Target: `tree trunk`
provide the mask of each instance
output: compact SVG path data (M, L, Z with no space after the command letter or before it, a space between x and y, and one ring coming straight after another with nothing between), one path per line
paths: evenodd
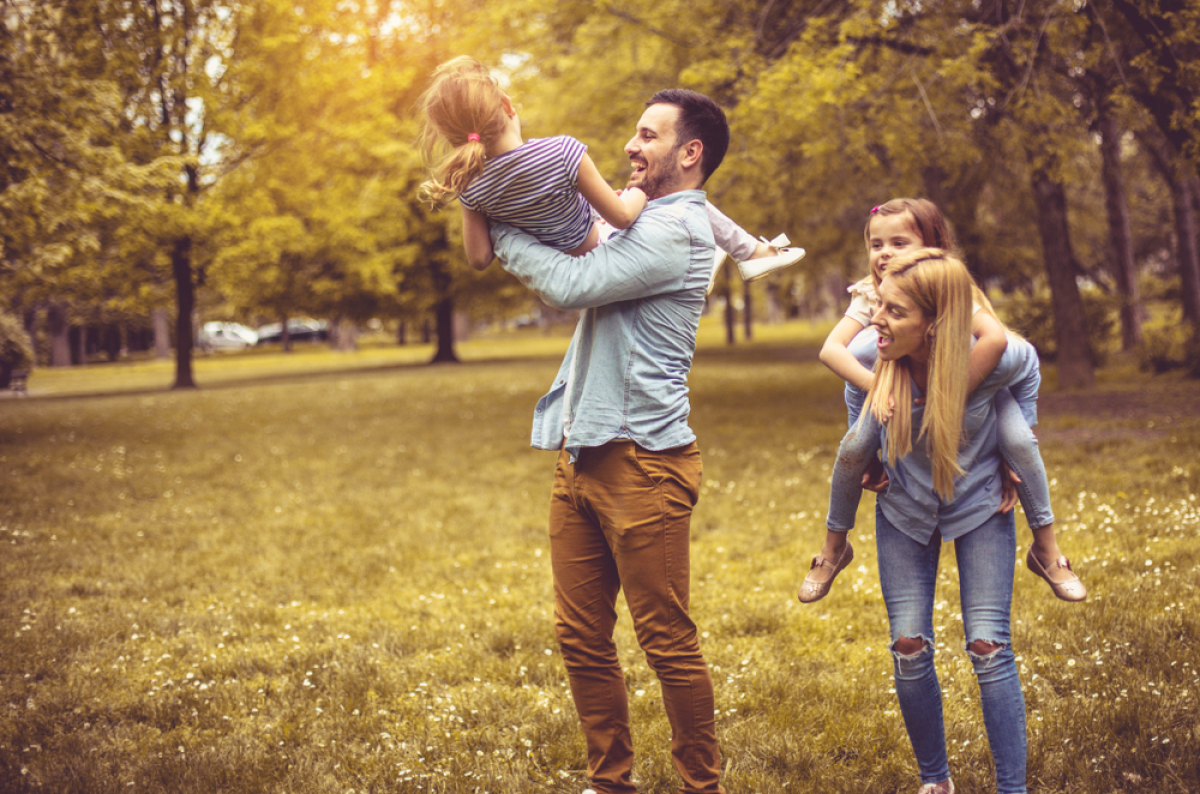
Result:
M454 351L454 313L453 298L445 297L438 302L436 309L436 325L437 349L431 363L457 363L459 360Z
M1192 325L1194 335L1200 336L1200 242L1197 238L1197 205L1200 200L1200 182L1191 168L1180 160L1169 143L1158 136L1140 134L1139 139L1171 191L1176 239L1176 258L1181 281L1181 298L1184 320Z
M1200 202L1200 180L1190 176L1175 180L1176 184L1172 185L1175 213L1176 231L1178 239L1178 255L1183 309L1185 318L1192 326L1195 335L1200 337L1200 240L1198 236L1200 229L1197 224L1197 206Z
M194 337L192 315L195 308L195 290L190 256L191 248L191 238L185 236L175 241L172 253L172 272L176 289L177 306L176 329L176 378L172 389L195 389L196 385L193 375L192 360Z
M725 299L725 303L724 320L725 324L727 345L734 345L736 341L735 328L736 330L736 310L734 306L732 284L730 273L731 268L725 268L722 276L723 284L722 292Z
M168 310L159 308L152 311L155 359L165 359L170 356L171 350Z
M1082 300L1076 280L1077 265L1070 241L1065 192L1061 183L1053 180L1043 170L1034 170L1031 180L1038 216L1037 221L1049 285L1056 332L1058 383L1060 389L1073 389L1092 386L1095 382L1091 344Z
M743 281L743 327L745 339L749 342L752 338L752 300L751 285Z
M397 336L397 341L398 345L402 346L406 345L407 339L407 323L404 321L400 321L398 325Z
M38 336L40 321L40 311L36 308L32 308L25 311L23 319L25 329L29 337L30 346L34 353L34 360L37 364L38 356Z
M47 319L48 331L51 339L50 366L55 367L71 366L70 328L67 321L65 308L61 303L53 302L48 306Z
M1197 210L1200 203L1200 181L1196 177L1195 171L1178 157L1170 143L1160 136L1139 134L1139 140L1171 191L1176 239L1176 258L1181 281L1181 298L1184 320L1193 326L1193 334L1200 337L1200 242L1197 238Z
M1113 271L1121 297L1120 315L1122 330L1122 349L1128 351L1137 347L1142 341L1141 315L1142 308L1138 291L1136 268L1129 217L1127 197L1120 159L1120 127L1103 106L1098 124L1101 137L1102 167L1106 206L1113 257Z
M358 349L357 338L358 334L356 324L349 320L337 320L334 324L334 340L333 345L334 349L340 352L352 352Z
M70 341L71 355L71 364L76 366L86 364L88 351L87 348L88 334L88 330L87 326L70 326L68 333L68 337Z

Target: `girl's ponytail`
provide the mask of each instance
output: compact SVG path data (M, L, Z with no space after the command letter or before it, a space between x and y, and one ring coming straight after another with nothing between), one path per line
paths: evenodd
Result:
M441 65L434 73L432 83L421 98L420 105L424 118L421 142L422 153L427 163L432 163L430 179L420 186L419 198L440 207L457 198L483 170L489 143L496 140L503 132L510 112L507 98L482 64L470 57L462 56Z
M486 158L486 149L481 140L471 140L466 143L453 149L441 158L432 169L432 178L423 183L419 189L419 198L437 207L444 206L456 199L483 170Z

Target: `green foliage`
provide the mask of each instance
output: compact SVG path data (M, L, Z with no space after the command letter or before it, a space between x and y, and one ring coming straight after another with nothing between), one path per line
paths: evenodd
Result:
M997 304L997 312L1007 325L1030 341L1037 349L1040 357L1046 361L1054 361L1057 355L1057 348L1051 299L1048 294L1040 293L1032 297L1016 296ZM1092 347L1093 364L1100 367L1104 362L1116 328L1119 297L1093 289L1082 292L1083 301Z
M1076 257L1093 278L1104 280L1110 240L1099 183L1095 123L1101 106L1130 134L1122 141L1138 261L1144 269L1170 259L1170 195L1146 154L1150 138L1196 154L1197 12L1168 3L1065 4L1043 0L1013 5L956 0L930 5L872 0L772 2L765 0L631 0L619 4L455 0L399 6L390 2L169 0L47 1L14 5L1 22L0 83L5 86L0 124L0 281L10 309L55 300L111 317L168 305L173 284L181 301L193 280L207 301L237 315L418 318L445 299L477 315L500 315L534 299L496 268L479 276L465 265L456 212L431 213L414 199L423 168L414 153L415 99L434 65L464 51L492 64L517 102L527 137L569 133L584 141L603 175L620 187L630 168L622 147L645 100L660 88L681 85L711 94L727 109L734 135L726 161L707 187L714 204L756 235L786 231L810 255L775 281L810 292L866 272L859 234L871 207L899 194L930 196L948 213L970 266L984 281L1008 289L1042 289L1044 265L1029 177L1037 168L1066 185Z
M1166 327L1145 329L1142 344L1138 352L1139 365L1142 370L1151 371L1159 374L1185 366L1185 353L1190 337L1186 329L1175 325Z
M13 370L31 369L34 364L34 351L30 336L19 319L0 311L0 371L6 376Z
M1140 369L1160 374L1173 370L1186 368L1193 377L1200 377L1200 340L1192 329L1183 325L1174 324L1144 330L1143 343L1137 352Z

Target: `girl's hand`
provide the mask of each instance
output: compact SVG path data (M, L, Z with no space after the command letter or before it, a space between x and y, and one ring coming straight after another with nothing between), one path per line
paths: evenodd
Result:
M1017 485L1022 481L1015 471L1008 466L1007 462L1001 459L1000 466L1001 498L1001 503L997 511L999 513L1006 513L1013 510L1018 501Z
M873 458L862 476L862 487L873 492L880 493L886 490L890 483L886 470L879 458Z
M881 424L886 425L890 419L894 412L894 400L889 396L888 401L888 405L886 411L879 408L872 407L872 411L874 414L877 421Z

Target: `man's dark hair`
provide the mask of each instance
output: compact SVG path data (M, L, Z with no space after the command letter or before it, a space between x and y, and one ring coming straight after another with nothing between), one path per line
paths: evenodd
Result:
M657 104L668 104L678 107L680 112L676 126L677 146L699 139L703 146L701 168L702 177L705 182L722 162L730 143L730 131L724 111L710 98L700 93L685 89L666 89L658 92L646 103L647 107Z

